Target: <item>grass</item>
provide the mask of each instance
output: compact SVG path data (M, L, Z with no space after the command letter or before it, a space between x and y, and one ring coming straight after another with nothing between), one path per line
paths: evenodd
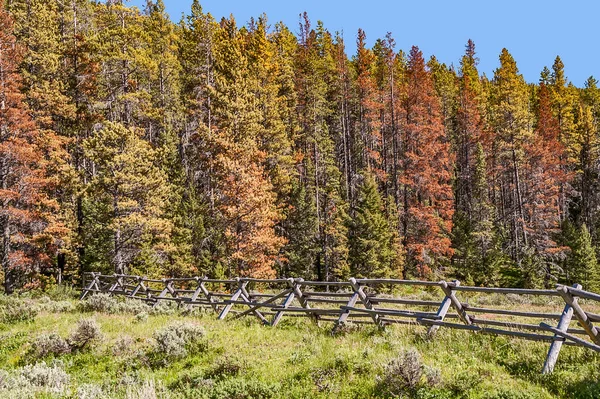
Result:
M113 314L73 310L77 302L69 298L74 306L50 307L48 299L32 299L28 305L39 307L39 313L31 320L0 323L0 377L0 397L81 398L281 398L369 398L394 397L383 384L386 366L411 347L417 350L425 366L441 371L441 382L433 386L423 382L418 387L395 393L396 397L421 398L600 398L600 356L583 348L563 347L554 374L545 376L539 374L549 345L511 338L480 335L462 331L440 329L434 340L426 340L424 327L399 325L380 330L372 326L362 326L332 337L330 322L319 326L305 319L287 317L275 328L265 327L255 318L218 321L213 312L197 312L191 315L183 315L176 311L171 314L150 314L145 321L129 313ZM92 349L44 359L32 359L30 348L39 334L55 332L65 338L70 335L80 319L93 317L100 326L103 337ZM175 322L196 323L205 331L205 349L191 352L183 358L158 363L153 361L154 332ZM24 373L24 367L43 361L60 366L69 375L69 386L60 392L51 392L43 387L11 387L11 380ZM125 349L115 355L115 347L126 337Z

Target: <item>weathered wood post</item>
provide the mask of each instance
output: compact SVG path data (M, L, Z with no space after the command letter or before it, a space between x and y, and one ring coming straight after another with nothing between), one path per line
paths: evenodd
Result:
M572 295L569 291L568 287L564 286L559 286L557 289L558 292L568 305L570 305L573 309L574 314L578 320L581 325L588 334L592 340L595 344L600 345L600 338L598 330L592 323L589 317L579 304L577 298ZM577 289L581 289L580 285L577 286L580 288L573 287Z
M359 299L362 302L366 309L372 310L373 306L368 297L364 292L364 286L357 282L356 278L350 278L350 283L354 293L351 297L346 305L342 311L334 327L333 331L335 332L337 328L338 328L345 323L350 314L350 308L355 307L355 306ZM370 315L373 320L377 325L381 327L382 323L379 315L375 313L371 313Z
M133 291L128 295L131 298L135 297L139 290L145 288L143 282L143 278L138 276L136 277L137 283L137 284Z
M83 300L94 287L95 287L95 289L99 290L99 281L98 281L100 273L97 273L93 272L91 273L92 277L90 284L86 287L83 290L82 294L80 295L79 300Z
M455 280L450 284L444 281L441 282L441 287L444 292L449 299L451 304L456 310L461 321L467 325L471 325L473 323L470 317L466 312L462 304L457 298L454 291L452 289L453 286L457 287L460 286L460 282L457 280Z
M554 339L551 344L543 367L542 374L547 374L552 373L556 363L563 343L565 338L555 332ZM564 308L556 329L562 332L567 332L573 315L573 307L567 302ZM575 283L572 287L580 289L581 285Z
M284 309L286 309L290 306L294 299L296 295L295 287L296 288L295 282L293 278L287 278L287 284L289 288L290 292L285 299L282 305L283 309L276 311L278 312L274 316L271 324L273 327L277 325L281 319L284 313Z
M441 321L443 321L452 303L451 297L447 293L443 288L444 284L448 288L448 284L444 281L440 281L440 286L445 294L445 296L440 305L436 314L436 318ZM440 327L439 325L431 325L427 332L427 337L432 339ZM460 282L458 280L454 280L455 286L459 286Z
M243 289L247 283L247 282L242 281L239 277L236 277L235 281L236 280L238 284L238 288L235 291L230 298L230 301L234 301L238 300L243 293ZM224 307L218 317L219 320L223 320L227 315L233 306L234 304L231 302L227 304Z

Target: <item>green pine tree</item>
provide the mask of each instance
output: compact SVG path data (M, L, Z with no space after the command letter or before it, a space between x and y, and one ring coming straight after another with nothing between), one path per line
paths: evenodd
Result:
M165 215L166 204L170 196L166 174L156 166L158 161L158 154L142 136L140 129L128 128L117 122L105 122L95 135L85 141L83 146L85 155L93 165L89 179L86 201L88 222L85 240L88 244L87 263L97 270L113 270L118 273L130 272L157 276L166 274L170 267L168 263L174 250L171 238L173 224Z
M571 250L566 261L566 282L569 284L577 283L582 285L584 289L598 292L600 289L600 272L595 250L592 244L591 236L585 224L578 229L573 226L568 222L564 228L564 234L567 240L567 244Z
M315 266L319 250L319 246L316 238L318 231L318 221L316 217L316 207L314 201L314 196L308 191L304 187L296 178L293 182L290 198L290 204L286 212L286 216L283 226L288 243L284 248L284 254L287 259L287 263L281 267L280 272L282 276L289 277L301 277L305 279L314 279L318 278L315 272Z
M374 178L371 174L365 174L363 181L358 190L357 202L354 211L354 216L349 227L349 257L350 269L352 276L364 278L388 278L392 276L397 277L401 268L401 254L398 250L398 245L394 241L395 237L392 231L385 211L383 202Z

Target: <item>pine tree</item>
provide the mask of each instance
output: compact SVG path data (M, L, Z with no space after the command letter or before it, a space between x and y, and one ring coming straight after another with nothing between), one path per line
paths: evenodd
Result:
M312 29L305 13L304 23L301 27L299 48L297 54L297 82L299 122L301 127L295 145L298 153L300 180L314 196L316 216L319 228L315 238L320 247L315 266L319 280L329 280L348 276L349 270L347 260L348 253L347 242L347 203L343 198L341 182L342 176L335 158L335 145L333 132L329 132L331 111L335 96L329 92L328 82L335 74L334 47L331 35L319 22L316 29Z
M400 203L398 183L399 171L399 158L400 148L398 131L399 127L400 103L405 63L403 52L397 54L395 50L395 41L389 32L384 39L378 39L375 44L373 50L375 57L375 66L374 77L377 85L379 100L381 104L380 120L381 128L382 164L384 179L383 183L385 194L393 196L396 205Z
M247 47L245 51L248 57L249 81L249 90L254 93L257 104L258 129L256 138L258 149L266 154L263 166L269 175L280 204L284 199L289 193L293 171L293 161L291 143L295 129L295 122L289 118L293 111L291 107L295 104L292 90L293 80L289 70L293 59L288 49L277 49L277 39L268 34L267 17L263 15L257 21L251 20Z
M545 84L541 83L539 94L538 115L537 126L532 137L524 146L523 150L525 155L524 172L524 204L525 220L529 242L534 254L544 263L543 271L546 281L555 274L555 266L563 255L563 251L556 242L556 237L560 229L561 215L561 190L568 185L568 176L565 172L565 166L563 160L567 158L565 149L559 140L559 122L552 113L549 93Z
M248 154L247 150L227 141L222 141L224 147L217 157L215 170L221 171L220 179L222 186L218 188L220 193L218 208L224 223L226 244L228 249L227 253L231 264L230 275L240 275L261 278L271 278L275 277L274 265L286 240L275 232L275 226L282 214L276 205L276 199L273 189L260 164L253 161L254 154Z
M314 197L296 178L293 183L293 188L291 192L289 202L289 207L286 211L286 217L283 223L283 228L285 232L285 236L288 242L284 248L284 253L287 260L286 264L282 267L281 275L288 277L301 277L308 280L318 278L315 272L317 259L320 248L316 239L319 227L316 215Z
M366 172L362 183L359 187L354 219L350 222L349 233L349 255L350 271L353 277L370 278L384 278L397 277L402 268L402 253L399 249L398 237L391 229L377 185L373 176Z
M489 199L486 158L482 144L478 143L474 154L472 178L470 182L471 192L471 204L470 213L457 211L454 218L453 241L453 247L455 251L453 258L454 274L462 280L481 285L497 285L500 281L500 274L506 263L506 258L502 251L502 235L495 223L496 211L494 206Z
M86 253L86 263L102 270L113 270L117 273L139 273L158 276L166 274L169 269L169 255L174 249L171 241L172 221L165 217L166 204L170 194L166 174L157 167L158 154L142 136L140 129L128 128L117 122L105 122L100 129L84 142L85 156L92 162L87 190L89 195L86 199L89 220L85 238L91 248Z
M596 292L600 291L600 271L595 250L592 244L591 236L585 224L578 229L569 224L564 227L565 234L570 251L566 261L566 284L572 284L577 283L582 285L584 289Z
M47 272L55 263L55 258L69 236L69 228L60 221L58 202L52 196L56 189L57 179L52 174L53 159L66 159L62 141L51 131L40 130L30 116L30 111L21 92L22 79L18 67L23 51L12 34L13 26L12 19L0 3L0 201L2 205L0 211L0 260L4 277L4 289L8 295L21 286L33 286L39 283L40 272Z
M577 94L575 89L572 85L568 84L564 72L564 65L561 59L557 56L552 67L552 72L546 69L549 73L546 86L548 87L552 106L552 110L558 124L558 140L565 148L568 152L560 154L560 161L563 173L572 174L572 169L568 160L574 155L568 150L572 147L576 128L577 98ZM567 217L570 195L574 195L570 180L561 182L560 193L560 217L562 221Z
M591 226L595 226L598 219L594 210L600 202L600 197L597 195L599 186L597 165L600 158L600 154L599 149L600 141L597 124L592 108L582 103L579 108L577 118L576 137L571 148L577 154L577 161L575 164L575 180L577 189L581 195L576 204L576 219L579 223ZM595 231L590 227L591 234Z
M407 72L407 85L402 118L405 122L402 143L404 151L402 155L402 175L400 179L403 205L401 215L403 239L409 261L414 273L420 276L426 276L437 269L444 260L452 255L451 242L449 236L452 226L452 219L454 203L451 183L453 158L450 152L449 144L444 132L443 122L430 73L426 71L422 53L417 47L413 47L410 54Z
M502 228L510 234L507 250L516 265L523 273L529 273L522 261L530 251L530 240L525 218L523 168L525 158L524 151L524 145L531 137L531 115L529 111L529 98L527 86L522 75L519 73L515 60L507 50L503 49L500 56L500 66L495 72L490 99L490 111L492 132L489 152L490 182L492 190L492 195L503 224Z
M379 116L381 112L382 106L378 95L372 70L373 70L375 58L372 51L366 48L366 33L360 28L357 37L357 54L354 60L354 65L356 77L357 119L357 130L360 136L360 147L358 168L364 168L373 172L381 181L385 180L384 172L382 162L382 143L381 126Z

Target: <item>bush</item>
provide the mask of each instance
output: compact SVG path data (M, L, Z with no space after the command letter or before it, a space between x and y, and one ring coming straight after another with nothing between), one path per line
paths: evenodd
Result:
M153 380L145 380L142 385L138 387L134 387L130 386L127 388L126 399L157 399L158 396L156 391L155 384Z
M0 323L12 323L33 321L38 314L38 310L32 300L15 297L0 296Z
M134 319L136 323L140 323L145 322L148 320L148 313L144 311L139 313L138 312L135 316L135 319Z
M126 354L131 352L132 350L132 346L134 345L134 341L131 337L127 336L122 336L116 341L112 348L112 351L113 355L117 356Z
M144 302L138 299L125 298L125 299L117 302L112 311L114 313L121 313L132 314L136 315L142 313L147 313L151 308Z
M108 294L102 293L97 293L87 297L87 299L78 303L78 310L82 312L94 312L113 313L117 307L117 300L113 297Z
M168 359L176 359L184 357L189 353L199 352L205 349L206 345L204 339L205 334L203 329L198 325L191 323L176 323L154 332L153 337L156 342L155 349L155 353Z
M85 384L78 387L76 395L76 399L105 399L108 395L104 391L101 386L94 384Z
M97 323L94 319L83 319L79 321L77 326L75 330L70 336L68 340L69 344L73 350L78 350L80 351L85 349L94 342L100 340L102 336L99 325Z
M285 397L278 385L270 384L255 379L251 380L239 379L227 379L216 384L211 393L210 397L214 399L229 399L233 398L238 399L251 399L260 398L262 399L280 397Z
M28 365L16 370L12 372L0 371L0 397L28 398L37 397L43 397L42 393L58 395L64 395L69 385L69 375L65 372L60 363L56 363L49 367L45 362L41 362L34 365Z
M381 389L392 395L400 396L404 394L414 394L418 388L425 386L435 386L441 383L441 375L439 370L424 366L419 352L416 349L412 348L401 353L400 356L394 359L387 364L384 371L384 375L379 384ZM425 375L425 383L423 380Z
M65 372L60 363L56 363L49 367L45 362L41 362L34 365L28 365L23 367L20 374L22 378L35 387L42 388L48 392L59 393L63 392L68 387L70 378L68 374Z
M32 355L36 358L43 358L49 356L49 355L58 356L69 353L71 352L71 348L67 341L65 340L56 333L51 333L47 334L43 334L37 337L37 339L33 342L32 347Z
M206 377L213 378L221 378L235 376L239 375L243 370L247 367L246 364L234 358L226 356L220 359L211 370L207 372Z
M105 293L97 293L87 297L87 299L79 302L77 307L80 312L98 312L110 314L117 314L121 313L138 315L136 314L146 313L150 311L153 313L159 314L166 311L163 307L152 309L144 302L138 299L126 298L117 298Z
M50 313L67 313L72 312L76 310L76 306L72 302L68 301L54 301L46 296L41 298L45 300L39 302L39 310L44 311Z

